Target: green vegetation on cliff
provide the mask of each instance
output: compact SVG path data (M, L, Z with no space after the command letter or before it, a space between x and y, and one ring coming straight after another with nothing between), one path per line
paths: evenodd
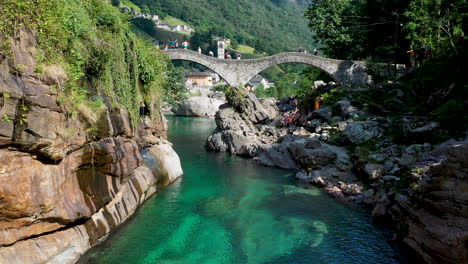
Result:
M21 68L9 54L11 45L23 34L31 31L38 44L38 49L34 52L36 59L35 71L41 79L61 79L54 83L58 90L60 103L74 116L79 116L92 124L103 109L105 104L128 109L134 126L139 122L139 108L144 102L152 111L159 104L167 73L166 69L169 61L149 43L146 43L131 32L127 16L104 1L97 0L5 0L0 3L0 29L1 51L0 62L7 59L11 69L21 75ZM160 111L154 110L150 114L157 115Z

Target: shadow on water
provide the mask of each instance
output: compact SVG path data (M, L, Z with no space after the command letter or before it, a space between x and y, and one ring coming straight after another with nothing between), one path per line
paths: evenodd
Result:
M185 176L174 184L165 188L156 196L150 199L123 228L121 228L100 246L92 250L79 263L115 263L202 264L319 263L397 263L399 253L392 249L381 234L371 225L367 216L338 203L317 189L304 189L293 185L293 172L273 168L257 166L252 160L216 153L207 152L204 148L204 143L208 134L216 127L212 120L200 118L182 118L170 117L170 139L181 158Z

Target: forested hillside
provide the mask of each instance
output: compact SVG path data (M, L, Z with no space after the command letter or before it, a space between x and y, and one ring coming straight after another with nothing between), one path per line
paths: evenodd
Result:
M214 34L232 39L235 43L246 44L253 47L259 51L271 53L289 50L293 47L303 46L310 49L314 46L311 33L307 26L307 22L303 15L304 9L308 6L309 0L294 1L290 0L226 0L222 1L216 0L181 0L177 1L163 0L131 0L144 11L164 16L168 14L183 20L195 26L197 31L209 31Z

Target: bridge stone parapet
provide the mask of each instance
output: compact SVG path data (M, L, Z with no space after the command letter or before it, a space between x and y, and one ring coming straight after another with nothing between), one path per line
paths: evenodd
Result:
M228 60L211 57L188 50L173 49L164 51L172 60L182 60L194 62L202 65L214 71L230 85L236 87L245 85L249 81L257 74L275 65L287 63L298 63L310 65L319 69L327 74L338 83L358 84L356 85L371 83L372 79L370 68L368 63L359 61L339 60L320 57L305 53L292 52L282 53L267 57L256 59ZM373 68L377 67L380 74L391 76L393 72L388 64L373 64Z

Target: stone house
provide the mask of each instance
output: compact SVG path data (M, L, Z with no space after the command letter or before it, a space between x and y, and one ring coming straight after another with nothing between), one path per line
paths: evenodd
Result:
M192 86L196 86L213 87L213 73L209 72L194 71L194 72L187 73L185 76L186 80L185 84L188 85Z

